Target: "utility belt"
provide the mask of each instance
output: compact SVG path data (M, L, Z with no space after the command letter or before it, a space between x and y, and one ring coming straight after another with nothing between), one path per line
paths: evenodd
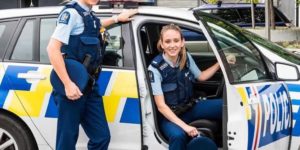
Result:
M191 99L184 103L179 104L174 106L170 106L171 110L178 116L182 115L184 113L193 107L199 100L197 99L191 98L193 99Z

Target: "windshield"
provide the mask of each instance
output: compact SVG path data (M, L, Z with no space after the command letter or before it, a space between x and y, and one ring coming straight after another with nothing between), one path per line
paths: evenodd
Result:
M252 41L262 46L268 50L274 53L275 53L285 59L296 64L300 65L300 56L296 56L298 55L292 53L280 46L274 43L259 36L247 30L243 29L239 29L244 35Z
M262 80L271 79L269 75L268 70L264 62L260 53L254 45L238 30L234 26L223 21L206 15L201 15L202 21L207 24L208 31L209 31L212 38L215 43L219 53L223 60L230 55L234 55L236 58L236 64L228 64L227 61L223 61L225 66L226 66L230 69L226 69L231 76L231 82L234 83L244 82L251 81L257 81Z

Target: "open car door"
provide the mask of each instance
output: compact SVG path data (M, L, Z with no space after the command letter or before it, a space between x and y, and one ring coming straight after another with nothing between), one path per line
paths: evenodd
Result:
M291 134L291 122L292 118L291 107L291 103L287 87L284 81L277 80L272 69L273 65L266 61L260 51L234 26L224 21L202 12L194 10L194 14L206 36L217 58L224 75L225 83L223 111L223 136L224 140L223 149L246 149L250 150L255 149L289 149L289 145ZM236 57L236 61L233 65L227 62L226 57Z

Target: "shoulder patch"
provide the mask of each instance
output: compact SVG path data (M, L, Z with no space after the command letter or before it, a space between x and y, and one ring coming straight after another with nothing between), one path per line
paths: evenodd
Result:
M70 18L70 13L66 11L63 13L62 13L59 19L59 23L66 24L66 26L69 22Z
M149 70L148 69L149 79L150 77L150 82L153 82L151 83L155 82L153 72Z

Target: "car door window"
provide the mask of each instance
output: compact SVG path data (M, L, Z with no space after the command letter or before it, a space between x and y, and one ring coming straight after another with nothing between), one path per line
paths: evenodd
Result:
M264 8L256 8L254 12L255 20L257 23L263 23L264 25L265 21L265 12Z
M3 53L4 53L5 50L11 37L15 30L16 24L17 21L4 21L6 22L1 22L0 25L0 52Z
M105 36L106 46L106 50L104 56L103 65L110 66L123 67L123 42L121 30L121 25L115 25L108 28ZM34 38L35 34L34 21L36 20L28 20L25 25L20 35L11 57L11 59L16 60L23 60L30 61L34 59L34 45ZM56 18L45 18L40 20L39 43L39 61L42 63L49 63L49 59L47 53L47 46L50 39L55 29L56 25Z
M41 19L40 26L40 47L39 45L40 53L40 62L43 63L49 63L49 60L47 52L47 46L49 42L50 38L54 31L56 26L56 18L44 18L46 19Z
M248 81L254 81L261 80L270 79L268 71L262 58L259 51L253 45L249 40L245 37L236 29L232 26L223 21L217 20L206 16L204 17L207 22L208 26L211 31L212 35L217 43L218 48L221 56L223 55L224 61L226 56L231 55L235 55L236 59L236 64L229 64L226 62L230 67L229 71L232 76L233 83L236 83Z
M106 41L106 50L104 56L103 65L110 66L123 67L123 51L122 40L121 25L115 25L108 28L107 27L107 32L102 36L105 36L104 40ZM44 18L46 19L41 19L40 38L40 62L45 63L49 63L49 59L48 57L46 48L56 26L56 18Z
M14 49L13 53L11 57L11 59L16 60L33 60L33 56L34 40L34 21L36 20L27 20L27 21L19 37Z
M103 65L110 66L123 67L123 39L121 29L121 25L118 25L118 24L108 28L106 33L104 34L104 38L106 46L106 50L104 55L103 64Z
M208 52L213 53L205 36L202 32L198 32L184 28L182 28L182 32L185 40L185 45L187 49L190 53L197 52L199 53L199 51L202 52Z
M250 24L252 23L251 12L251 8L245 7L247 8L242 8L238 9L239 15L240 13L242 20L241 18L241 22ZM254 15L255 23L258 24L264 24L265 22L265 15L264 8L255 8Z

